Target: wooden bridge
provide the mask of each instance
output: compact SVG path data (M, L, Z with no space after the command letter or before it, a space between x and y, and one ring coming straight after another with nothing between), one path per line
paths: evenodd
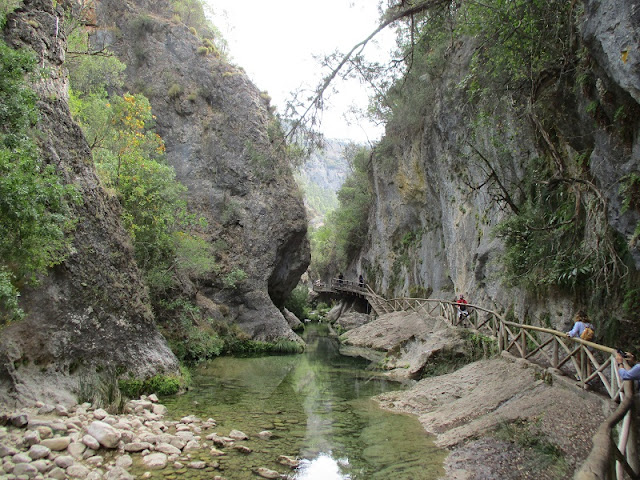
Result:
M566 333L551 329L507 321L500 314L477 305L467 304L469 316L459 316L456 301L416 298L396 298L388 300L378 295L367 285L335 278L329 284L315 283L314 291L356 295L366 298L377 315L399 311L408 311L433 316L442 316L453 326L470 329L496 338L500 349L543 366L558 374L569 375L576 373L578 385L584 388L594 388L605 393L619 405L615 411L600 428L594 437L592 452L574 476L574 480L592 480L625 479L640 480L640 460L637 449L638 441L634 415L634 381L621 381L616 366L616 349L577 338L568 338Z

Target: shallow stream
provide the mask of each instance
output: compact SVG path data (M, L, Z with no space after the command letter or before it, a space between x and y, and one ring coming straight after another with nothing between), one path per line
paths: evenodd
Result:
M371 398L376 394L404 387L367 369L368 362L340 355L338 342L328 336L322 325L310 325L303 336L308 345L305 354L251 358L221 357L201 365L194 373L194 388L184 395L164 400L172 419L192 414L204 419L213 418L217 421L217 433L222 436L237 428L251 437L242 443L254 451L248 454L231 449L227 455L214 459L221 464L217 473L229 480L257 479L254 469L264 467L287 474L290 480L424 480L435 479L443 475L444 452L434 447L432 437L426 434L415 417L382 411ZM276 462L281 454L304 459L297 470L291 470ZM182 473L179 478L211 478L211 473L192 471ZM269 429L274 435L269 441L258 438L256 434Z

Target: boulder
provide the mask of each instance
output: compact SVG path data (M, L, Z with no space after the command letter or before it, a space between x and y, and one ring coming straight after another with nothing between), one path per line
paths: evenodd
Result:
M168 459L166 454L159 452L155 452L157 453L152 453L143 457L143 463L147 468L152 469L164 469L167 465Z
M107 423L100 421L94 421L88 426L87 433L96 439L103 447L112 449L117 447L121 437L121 433Z
M63 451L68 447L71 442L71 438L67 436L62 437L55 437L43 440L40 443L40 445L43 445L49 448L53 451Z

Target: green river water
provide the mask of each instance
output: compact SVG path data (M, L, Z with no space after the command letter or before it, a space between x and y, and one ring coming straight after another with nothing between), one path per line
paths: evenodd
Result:
M193 375L194 386L187 394L162 400L169 409L170 419L193 414L203 419L214 418L217 423L216 432L223 437L236 428L251 437L242 443L254 451L248 454L228 449L228 455L215 458L221 466L214 471L182 471L177 476L166 472L156 478L205 479L219 474L229 480L257 479L254 469L264 467L286 474L290 480L422 480L435 479L443 475L444 451L436 448L415 417L382 411L371 398L376 394L404 387L367 369L368 362L339 354L337 341L329 337L323 325L310 325L303 336L308 345L305 354L251 358L221 357L199 366ZM281 454L304 459L297 470L291 470L276 461ZM258 438L257 434L264 430L273 431L273 438L266 440Z

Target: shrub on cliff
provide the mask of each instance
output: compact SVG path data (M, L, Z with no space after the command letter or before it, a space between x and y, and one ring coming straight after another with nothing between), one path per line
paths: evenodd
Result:
M12 49L0 40L0 324L18 318L23 314L18 306L17 298L21 284L35 282L38 274L43 273L50 267L63 261L67 254L71 239L67 234L73 229L75 221L69 205L76 196L74 187L63 185L53 165L46 165L33 139L38 117L35 94L29 87L24 77L35 70L35 59L30 54Z

